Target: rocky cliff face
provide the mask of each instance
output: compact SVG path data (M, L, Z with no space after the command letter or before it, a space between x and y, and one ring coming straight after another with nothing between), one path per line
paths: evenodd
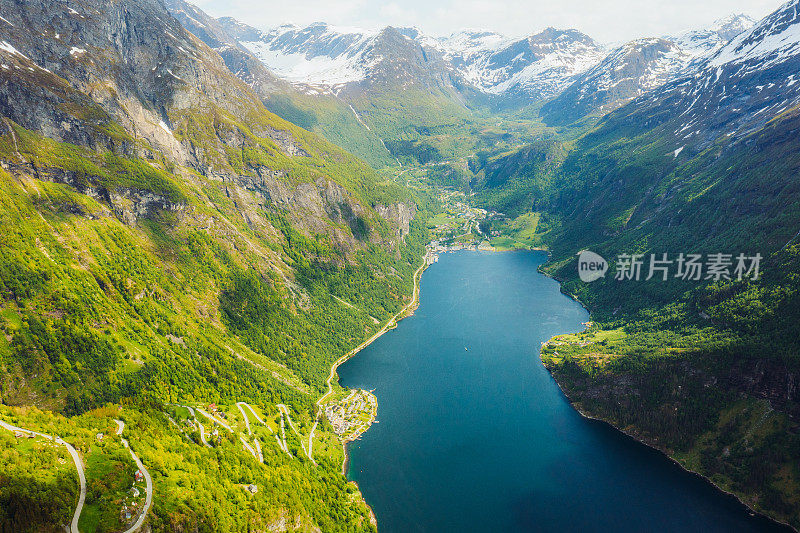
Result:
M3 168L15 176L29 176L39 180L68 185L80 193L105 203L110 209L109 214L112 214L125 224L134 225L139 219L152 217L159 212L170 212L179 216L183 215L187 209L186 204L175 200L166 195L133 187L119 187L109 188L87 176L78 172L54 167L38 169L34 164L12 164L4 163ZM74 214L84 214L78 211Z
M400 240L404 240L406 236L410 233L410 225L415 215L416 208L413 204L401 203L387 205L377 205L376 210L380 216L386 220L391 222L396 228L395 236Z
M0 112L4 116L3 131L11 133L14 124L42 137L124 157L148 160L158 171L176 172L185 183L199 183L191 173L261 192L285 208L300 227L312 232L330 233L348 253L356 248L377 215L339 181L343 170L303 170L341 163L348 157L325 142L267 112L249 87L229 71L228 66L250 68L263 90L275 80L228 36L193 18L202 16L184 4L170 3L187 21L194 21L206 40L227 54L227 61L190 33L157 1L104 3L97 1L47 4L2 0L0 10L7 21L0 24L0 79ZM182 209L175 203L160 201L158 191L132 187L105 187L91 175L88 180L127 224L151 212L155 205L168 210ZM36 173L74 185L76 180L66 174L39 168ZM58 169L58 162L39 156L36 163ZM14 164L30 166L30 156L16 154ZM358 229L346 237L337 225ZM363 164L355 163L358 174L371 172Z
M280 79L268 70L265 65L226 31L222 23L207 14L197 7L182 0L166 0L165 6L173 17L180 22L182 26L219 54L231 72L253 89L256 94L263 99L267 99L276 94L290 93L292 90L288 83Z

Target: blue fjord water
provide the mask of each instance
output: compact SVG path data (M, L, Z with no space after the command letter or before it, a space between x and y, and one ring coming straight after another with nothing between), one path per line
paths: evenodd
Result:
M377 423L349 447L348 479L356 480L376 515L381 533L501 531L761 531L775 528L768 520L751 516L745 508L698 477L680 469L662 455L602 423L585 419L572 408L538 358L541 343L556 334L578 331L589 316L579 304L560 294L558 283L536 272L546 256L539 252L460 252L446 254L422 276L421 305L415 313L338 369L342 385L375 390L379 403Z

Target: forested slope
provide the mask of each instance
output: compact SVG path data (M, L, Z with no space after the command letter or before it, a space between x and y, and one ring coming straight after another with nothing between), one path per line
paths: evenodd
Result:
M263 529L287 522L301 529L354 530L371 529L369 509L340 473L341 451L328 425L320 424L317 463L273 449L259 466L233 436L210 451L171 424L164 413L168 405L249 402L278 418L277 404L287 404L300 424L312 424L316 399L325 386L330 364L373 332L408 301L425 242L424 214L408 191L379 177L369 166L339 148L269 112L252 90L228 70L220 56L184 29L157 0L139 2L2 2L0 101L0 324L0 401L9 406L35 406L46 411L74 417L109 404L126 404L132 445L152 469L155 486L153 529L205 531ZM23 481L2 477L3 521L19 531L40 528ZM258 482L263 490L242 504L242 485ZM105 509L101 523L118 523L118 501ZM78 439L69 419L59 419L61 436ZM174 491L174 485L196 487L194 491ZM70 515L60 508L50 516ZM80 453L91 454L90 443Z

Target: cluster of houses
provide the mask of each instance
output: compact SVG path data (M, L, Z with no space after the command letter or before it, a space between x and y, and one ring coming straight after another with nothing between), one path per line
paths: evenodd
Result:
M335 433L340 436L345 436L350 435L354 432L360 435L368 427L377 411L377 400L375 396L369 392L360 390L358 391L352 391L348 397L337 403L333 403L326 406L325 411L326 416L332 426ZM369 420L365 421L363 416L366 412L370 414Z
M141 492L136 485L144 480L144 475L142 471L137 469L137 470L134 474L134 482L129 492L131 496L131 501L127 502L127 498L123 500L120 516L121 521L126 524L130 523L134 517L138 516L140 508L142 502L139 499Z
M227 416L224 412L220 410L216 404L212 403L208 405L208 411L212 414L224 420L227 420Z
M438 253L429 246L425 254L424 259L427 267L434 263L438 262L439 257Z
M463 250L486 250L491 249L491 245L487 242L478 242L474 240L467 242L458 242L446 245L441 243L441 241L432 241L429 246L432 251L431 253L435 254L436 260L432 262L438 261L438 255L442 253Z

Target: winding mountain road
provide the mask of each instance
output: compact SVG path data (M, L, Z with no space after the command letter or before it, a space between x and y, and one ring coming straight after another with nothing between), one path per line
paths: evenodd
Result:
M213 422L219 425L229 431L229 432L233 433L233 429L227 424L220 419L200 408L196 408L196 410Z
M78 503L71 523L70 529L71 533L79 533L78 524L85 501L87 492L86 485L86 480L82 460L74 447L59 437L55 437L42 433L14 426L5 422L0 419L0 427L13 432L20 432L37 436L50 440L65 446L74 461L79 477L80 490Z
M250 411L255 419L260 423L268 428L272 433L272 430L259 416L250 405L245 402L237 402L236 404L244 416L249 429L249 421L247 421L247 417L243 410L242 411L242 406L247 407Z
M143 509L136 521L132 526L122 533L133 533L141 528L146 518L148 512L152 504L153 485L151 476L138 457L130 447L128 441L121 436L125 426L124 422L120 420L115 420L118 426L117 435L119 435L124 447L128 449L137 467L143 474L146 484L146 489L145 504Z
M199 427L200 439L203 445L210 448L212 447L208 442L206 438L204 426L198 421L194 408L188 406L177 404L169 404L174 406L186 408L189 412L193 419L193 423Z
M252 431L250 425L249 419L245 411L244 407L248 408L252 414L260 423L268 428L272 432L271 428L265 424L263 420L258 416L250 405L244 402L237 402L236 405L243 417L248 432L248 436L252 436ZM240 435L240 438L246 449L254 455L260 463L264 462L263 456L260 443L258 437L254 438L255 451Z
M252 431L250 425L248 417L244 410L242 406L242 402L237 402L236 405L243 417L246 427L248 434L248 435L252 435Z
M277 404L276 406L281 413L282 417L282 431L283 429L283 417L286 418L291 428L297 436L300 441L301 448L308 458L316 465L317 463L309 453L303 441L302 435L300 433L291 418L287 407L283 404ZM284 442L285 440L285 432L284 434Z
M254 442L258 454L258 458L259 462L263 463L264 462L263 455L261 448L260 442L257 437L256 439L255 437Z
M239 438L245 449L247 451L256 459L258 460L258 455L254 448L240 435Z

